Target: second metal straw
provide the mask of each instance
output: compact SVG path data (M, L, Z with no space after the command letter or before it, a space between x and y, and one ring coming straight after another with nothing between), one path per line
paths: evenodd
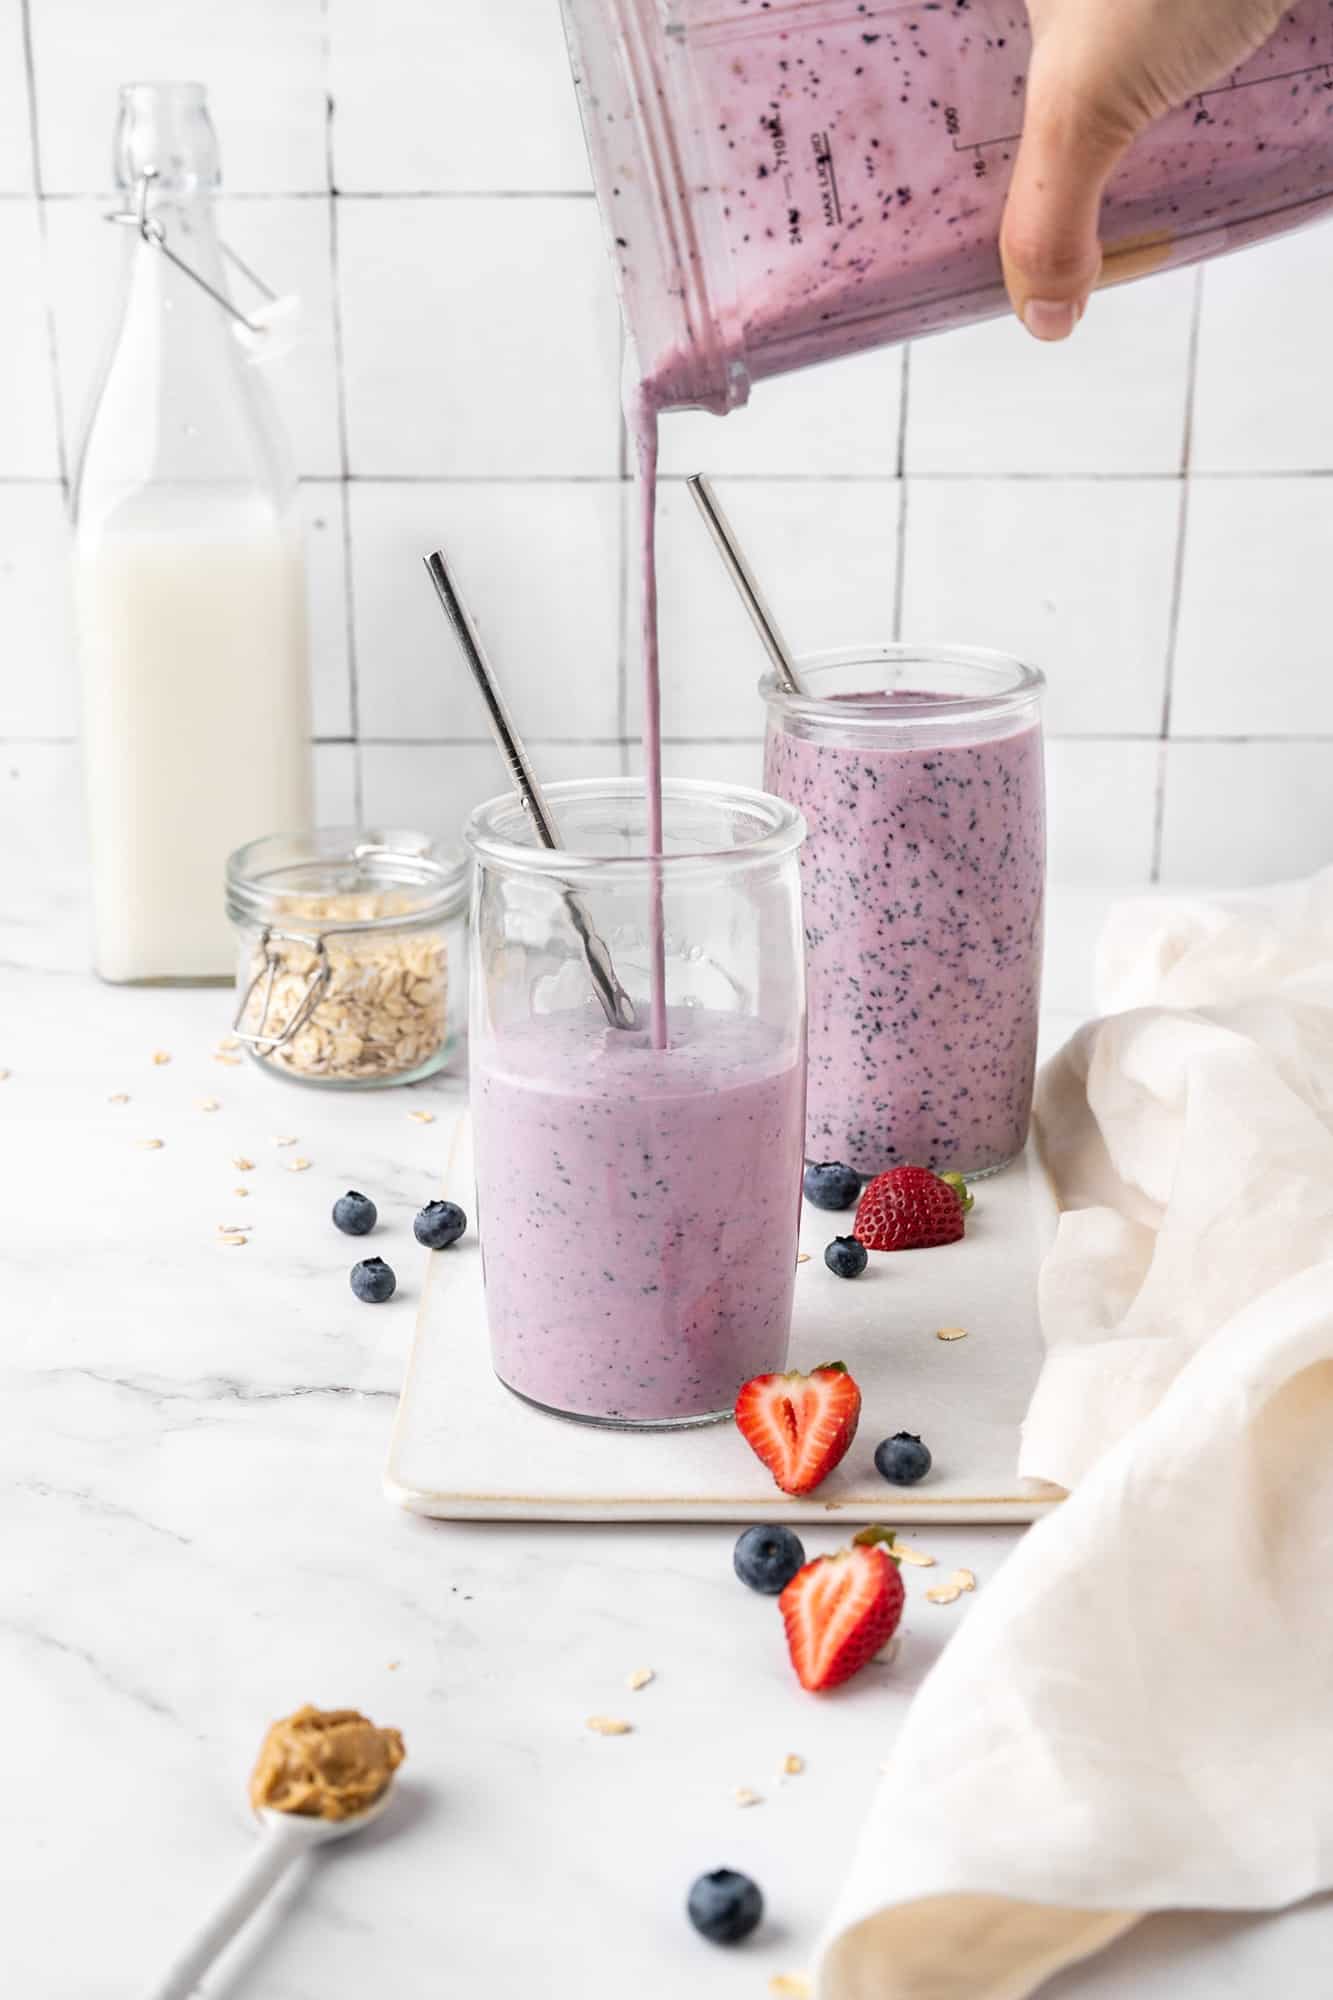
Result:
M563 846L556 823L510 717L468 613L454 585L442 551L436 550L423 560L484 701L492 731L539 840L550 851ZM592 982L610 1024L626 1030L637 1026L637 1014L632 1000L617 978L607 945L594 928L581 900L572 888L564 889L564 900L582 943Z
M696 473L687 479L686 484L737 588L772 662L778 683L790 694L804 694L793 659L730 525L705 476Z

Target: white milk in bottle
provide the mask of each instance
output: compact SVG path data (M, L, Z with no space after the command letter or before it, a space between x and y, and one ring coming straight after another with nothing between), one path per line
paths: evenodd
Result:
M305 583L295 491L283 439L265 391L225 309L156 247L128 228L123 313L84 445L76 489L75 565L83 682L83 748L91 856L97 971L113 982L229 978L235 951L222 905L227 854L251 838L308 827L311 808ZM123 91L116 170L129 204L145 198L149 224L210 286L226 291L211 211L218 154L202 91L198 85L136 85Z

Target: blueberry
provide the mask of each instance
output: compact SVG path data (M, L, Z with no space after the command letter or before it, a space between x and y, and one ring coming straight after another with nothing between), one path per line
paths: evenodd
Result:
M840 1211L851 1207L858 1199L861 1189L861 1177L856 1171L840 1163L813 1163L806 1166L803 1181L805 1197L814 1206L831 1211Z
M463 1235L467 1227L467 1216L460 1206L449 1201L435 1200L423 1207L416 1215L413 1226L416 1240L428 1249L439 1250L448 1248Z
M763 1916L763 1898L758 1886L748 1877L735 1870L724 1868L699 1876L690 1889L687 1906L690 1920L696 1930L711 1941L723 1944L737 1943L751 1934Z
M932 1454L917 1435L902 1432L883 1440L875 1449L874 1462L877 1470L886 1481L899 1485L912 1485L925 1477L932 1465Z
M341 1232L354 1236L364 1236L373 1229L377 1220L377 1211L375 1203L363 1194L354 1190L350 1190L336 1200L332 1210L332 1218L335 1225Z
M762 1594L778 1595L806 1561L801 1540L788 1528L776 1525L751 1527L742 1532L735 1545L733 1560L736 1574L745 1585Z
M391 1267L381 1258L373 1257L354 1264L350 1276L350 1284L356 1296L364 1302L379 1303L387 1301L396 1290L396 1276Z
M864 1245L854 1236L834 1237L825 1249L824 1258L827 1267L838 1276L847 1279L858 1277L865 1270L868 1260L868 1254Z

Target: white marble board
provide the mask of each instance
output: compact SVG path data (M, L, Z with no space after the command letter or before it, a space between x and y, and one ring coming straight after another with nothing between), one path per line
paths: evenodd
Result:
M849 1231L852 1219L804 1208L800 1247L811 1254L798 1270L791 1354L793 1367L844 1359L863 1389L859 1434L842 1466L807 1500L787 1500L729 1423L666 1434L604 1430L545 1415L502 1388L490 1369L479 1247L474 1236L431 1259L385 1474L387 1495L410 1511L439 1518L588 1521L825 1521L835 1513L854 1521L1023 1522L1037 1518L1059 1495L1015 1477L1019 1429L1042 1358L1035 1299L1037 1266L1055 1226L1055 1200L1033 1152L978 1187L965 1241L933 1250L872 1255L866 1275L849 1283L826 1271L821 1252L833 1235ZM902 1428L921 1434L936 1456L931 1476L917 1488L890 1487L873 1470L876 1441ZM465 1116L457 1128L446 1184L451 1190L471 1187L470 1126ZM941 1341L937 1328L964 1326L967 1338Z

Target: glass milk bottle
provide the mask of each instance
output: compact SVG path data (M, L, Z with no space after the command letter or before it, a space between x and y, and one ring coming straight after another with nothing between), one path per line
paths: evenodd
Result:
M76 478L75 561L83 685L83 743L98 973L116 982L199 981L232 977L235 956L223 899L224 867L232 850L266 833L303 831L312 818L304 571L294 477L283 432L231 311L212 205L220 174L216 138L200 84L125 85L114 153L118 184L141 226L127 227L120 321L96 394Z

